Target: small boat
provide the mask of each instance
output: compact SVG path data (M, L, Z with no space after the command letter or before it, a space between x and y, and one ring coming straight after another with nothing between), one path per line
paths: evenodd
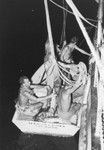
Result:
M68 137L73 136L79 131L79 150L93 150L93 148L96 150L104 150L104 106L103 102L104 92L104 57L103 51L104 47L104 29L102 28L103 16L103 0L95 1L99 4L98 13L98 21L97 26L96 33L97 33L96 44L92 42L82 21L82 20L91 25L95 27L96 26L91 23L87 20L83 16L78 10L72 0L64 0L64 5L66 1L66 3L71 9L82 32L92 54L86 52L77 46L76 39L72 39L69 44L66 43L65 38L65 19L63 25L63 41L60 45L55 48L53 41L49 13L47 0L44 0L44 3L46 15L46 20L48 35L48 39L46 42L45 47L46 55L43 63L37 71L33 75L31 78L31 81L25 78L21 85L20 90L18 101L16 105L16 109L12 121L21 131L25 133L36 134L40 134L56 136ZM73 50L75 49L82 53L83 55L87 55L90 59L89 64L89 71L83 61L76 64L74 62L71 55ZM93 100L93 90L95 90L96 97L96 101ZM66 17L66 8L63 12L64 16L64 20ZM92 105L96 103L96 111L94 105ZM99 141L96 144L96 138ZM92 78L92 74L94 74L94 78Z

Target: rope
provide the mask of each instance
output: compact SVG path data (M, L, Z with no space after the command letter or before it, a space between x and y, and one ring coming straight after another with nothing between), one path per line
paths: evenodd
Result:
M52 0L48 0L58 7L64 10L73 15L74 15L73 12L72 12L60 5L55 2L52 1ZM95 20L91 19L82 17L81 19L87 23L91 25L96 28L98 27L88 21L89 20L93 20L91 21L98 22Z

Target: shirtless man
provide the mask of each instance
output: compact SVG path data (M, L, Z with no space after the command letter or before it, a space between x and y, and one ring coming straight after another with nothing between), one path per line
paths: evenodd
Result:
M58 46L57 47L57 51L59 54L60 60L65 63L70 63L68 64L73 63L72 57L72 53L75 48L76 42L76 40L73 41L73 39L68 45L64 45L62 49L60 50Z
M57 96L58 108L58 115L63 119L67 121L70 121L71 117L75 114L77 113L81 106L81 103L77 103L75 102L72 104L71 105L72 101L72 93L74 93L78 88L84 84L85 84L85 80L83 83L83 79L84 79L82 75L80 74L78 78L78 79L75 84L71 87L66 86L61 88L59 92L59 95Z
M28 77L27 79L26 77L22 79L22 84L20 88L20 91L17 104L16 105L17 108L24 113L28 115L34 116L35 115L39 112L41 108L46 106L46 102L47 104L49 100L50 101L53 96L53 93L50 93L50 95L48 95L41 97L37 97L34 92L32 88L31 90L30 80L29 82Z
M64 63L71 64L69 63L73 63L72 56L73 58L72 53L75 49L76 50L85 55L90 56L92 55L88 53L80 48L76 45L77 41L76 37L72 38L70 43L68 44L65 43L62 48L61 50L58 45L56 48L58 53L61 61Z

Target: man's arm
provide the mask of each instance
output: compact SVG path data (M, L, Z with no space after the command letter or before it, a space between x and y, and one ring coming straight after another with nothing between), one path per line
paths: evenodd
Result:
M88 53L81 49L76 45L75 44L75 49L82 53L83 54L88 55L86 56L90 56L92 55Z
M24 95L28 98L30 103L34 104L38 102L44 102L42 103L46 102L46 100L51 98L55 95L52 93L51 94L47 96L41 97L38 98L34 96L27 92L25 92Z

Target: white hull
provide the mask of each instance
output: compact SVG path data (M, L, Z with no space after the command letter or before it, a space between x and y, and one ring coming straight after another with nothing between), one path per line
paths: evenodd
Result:
M79 129L79 127L75 125L71 124L61 123L61 119L59 119L60 123L58 122L57 124L58 119L55 119L54 117L54 121L53 123L53 119L48 122L41 122L29 120L21 120L19 119L19 115L20 115L18 111L16 111L13 117L12 121L21 131L25 133L36 134L50 135L57 136L67 137L74 136L77 132Z

